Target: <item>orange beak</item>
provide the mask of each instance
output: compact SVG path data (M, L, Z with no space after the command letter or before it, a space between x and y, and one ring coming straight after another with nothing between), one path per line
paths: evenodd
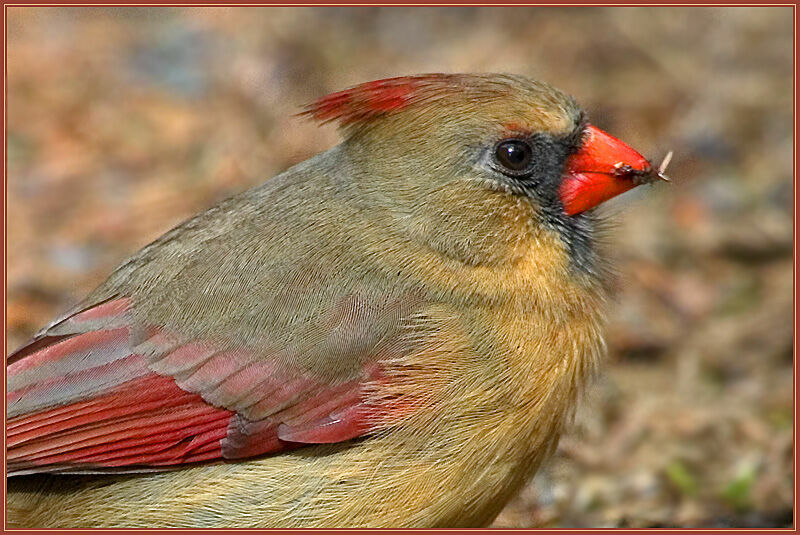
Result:
M584 142L580 149L567 160L565 174L559 189L559 195L566 213L571 216L588 210L636 186L650 181L658 176L645 158L626 144L592 125L586 125Z

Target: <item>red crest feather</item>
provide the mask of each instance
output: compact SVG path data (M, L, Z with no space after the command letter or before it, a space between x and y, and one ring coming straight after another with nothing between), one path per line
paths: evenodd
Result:
M336 120L343 126L364 122L385 114L405 108L411 104L443 94L454 87L455 76L441 73L390 78L365 83L320 98L307 105L301 115L305 115L324 123Z

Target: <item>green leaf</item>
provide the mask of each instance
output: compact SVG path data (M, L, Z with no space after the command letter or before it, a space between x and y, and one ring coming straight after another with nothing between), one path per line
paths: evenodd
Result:
M680 460L674 460L665 468L666 475L670 482L683 494L689 496L693 496L697 495L699 488L698 484L695 478L689 471L685 465Z

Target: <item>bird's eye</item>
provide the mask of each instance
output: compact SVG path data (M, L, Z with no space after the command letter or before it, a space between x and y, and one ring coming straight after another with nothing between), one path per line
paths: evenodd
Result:
M516 174L527 170L531 163L532 157L532 150L529 144L523 140L513 139L501 141L497 146L495 152L496 159L506 170Z

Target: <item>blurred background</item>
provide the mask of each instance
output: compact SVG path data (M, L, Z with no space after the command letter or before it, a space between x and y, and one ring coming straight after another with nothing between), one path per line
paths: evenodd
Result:
M672 184L641 187L608 203L606 211L615 222L610 248L619 273L608 333L610 352L604 370L587 394L556 456L494 522L499 527L792 526L793 493L793 9L787 8L250 8L8 8L7 342L12 351L57 314L75 304L127 256L189 216L337 143L335 127L319 127L295 115L302 104L329 92L371 79L431 71L495 71L520 73L545 80L574 95L597 124L657 161L673 149Z

